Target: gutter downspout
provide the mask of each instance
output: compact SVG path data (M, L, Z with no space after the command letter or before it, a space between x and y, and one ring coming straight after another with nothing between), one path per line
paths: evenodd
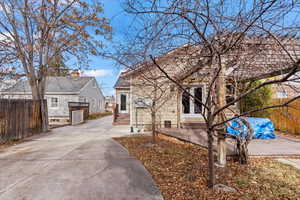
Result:
M133 108L134 110L133 101L133 97L132 92L133 94L132 89L132 75L130 78L130 88L129 92L130 98L130 107L129 105L130 109L130 127L132 133L133 131Z

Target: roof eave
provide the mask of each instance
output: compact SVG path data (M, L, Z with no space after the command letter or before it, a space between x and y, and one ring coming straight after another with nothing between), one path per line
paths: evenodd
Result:
M79 92L46 92L45 95L57 95L55 94L60 95L77 95L81 93ZM5 95L30 95L33 93L29 92L1 92L0 90L0 94Z
M114 89L130 89L130 86L125 87L117 86L119 87L114 87Z

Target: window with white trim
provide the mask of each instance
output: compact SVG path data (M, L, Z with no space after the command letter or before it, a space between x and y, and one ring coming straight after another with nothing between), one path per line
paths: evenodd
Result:
M227 104L235 100L235 86L232 84L227 84L226 87L226 102Z
M86 102L86 98L84 97L79 97L79 102Z
M58 98L54 97L52 97L51 100L51 107L54 108L58 107Z
M193 87L185 89L187 90L182 93L182 110L183 114L201 114L203 107L202 109L203 95L203 87ZM188 93L189 93L195 97L195 99L191 97Z

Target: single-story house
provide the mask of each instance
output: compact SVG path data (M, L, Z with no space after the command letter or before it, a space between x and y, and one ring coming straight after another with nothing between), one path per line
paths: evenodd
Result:
M120 113L128 114L130 127L136 127L140 129L150 129L152 123L149 105L153 104L153 95L146 94L153 89L153 82L159 83L158 87L162 92L158 95L165 96L157 100L156 105L158 108L156 114L156 124L160 127L170 127L179 128L192 126L205 122L200 112L203 112L203 107L179 87L175 84L169 81L153 63L150 61L140 63L125 72L121 73L115 85L116 95L116 103ZM250 38L246 43L245 48L251 48L252 53L256 56L254 60L245 52L237 52L243 54L236 61L235 51L223 56L225 68L226 80L226 101L230 101L236 97L237 85L233 82L231 77L238 81L242 80L245 81L251 78L259 79L263 79L285 73L287 73L291 66L286 57L282 51L275 56L273 55L274 47L267 44L263 39L261 44L256 38ZM181 85L193 95L203 102L205 102L207 96L210 79L215 68L210 68L205 64L197 69L199 65L199 57L197 57L197 52L201 52L201 48L191 45L185 45L157 57L156 61L163 69L171 77L175 80L180 81ZM240 111L236 102L224 112L227 117L233 116ZM292 46L293 50L297 49L296 53L300 52L300 45ZM203 55L203 63L205 63L206 55ZM264 46L258 50L258 45L262 46L262 42ZM150 83L149 79L154 81ZM158 80L161 75L162 79ZM295 52L291 54L295 56ZM147 77L148 81L143 77ZM300 57L297 53L298 58Z
M296 83L290 82L289 83L283 84L279 84L273 85L272 89L273 91L272 98L275 99L290 98L297 97L295 96L299 95L300 90L300 86Z
M46 78L46 87L45 98L47 101L48 108L49 124L64 124L69 123L69 102L84 102L89 103L89 114L104 112L105 110L105 99L103 94L95 78L96 77L80 77L78 72L69 76L63 77L56 77L52 76ZM27 80L19 80L15 85L1 92L3 98L26 99L31 99L31 89L29 84Z
M6 90L7 89L11 87L16 84L17 80L15 79L9 79L7 80L0 80L0 91Z

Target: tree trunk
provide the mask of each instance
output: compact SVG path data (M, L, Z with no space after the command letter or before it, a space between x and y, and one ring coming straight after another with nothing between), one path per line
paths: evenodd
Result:
M224 134L223 132L219 132L218 135L218 163L221 166L225 166L226 164L226 154L227 156L226 149L226 139L223 134Z
M226 105L226 87L225 72L225 68L220 64L221 69L220 70L218 77L216 81L217 91L217 99L218 107L221 108ZM222 166L225 166L226 164L226 139L224 135L225 133L225 128L223 127L222 126L220 131L218 131L218 143L217 141L218 147L218 164ZM223 120L222 112L221 112L218 117L218 122L222 122Z
M211 97L209 97L207 101L208 108L207 113L207 119L208 119L206 123L207 129L208 147L208 187L212 189L215 183L215 172L213 148L213 142L214 140L213 135L213 131L211 127L212 124L214 120L212 117L211 112L211 107L212 109L211 103L212 105Z
M33 77L28 77L28 79L32 93L32 99L35 100L39 100L39 91L36 79Z
M253 133L253 129L248 121L243 118L240 118L241 121L240 126L240 127L244 127L244 124L247 128L247 133L244 133L244 132L243 128L240 128L239 132L241 133L239 137L238 135L236 138L237 147L237 151L239 159L240 164L248 164L248 145L250 142L252 138ZM245 134L247 134L247 136L245 137L242 136Z
M48 131L49 127L48 126L48 113L47 104L44 103L45 84L45 82L44 77L40 82L35 79L37 78L33 77L29 77L28 80L31 88L32 94L32 99L40 102L41 119L42 123L42 132L44 132Z
M208 187L212 189L215 184L215 168L214 163L213 146L213 140L214 140L213 136L213 132L209 129L207 132L208 142L208 174L209 172L208 179Z
M156 141L156 110L157 112L156 108L157 92L157 90L158 86L156 81L155 80L154 91L154 96L152 104L151 112L152 124L152 134L153 142L155 145Z
M156 141L156 115L154 111L151 112L152 127L152 141L155 145Z
M39 88L40 100L41 110L42 126L42 131L44 132L48 131L49 127L48 126L49 122L48 124L48 113L47 104L44 103L45 86L46 79L44 76L41 81L40 81L38 86Z
M244 165L248 164L248 149L247 144L246 142L242 140L238 140L237 143L237 150L239 161L240 164Z

